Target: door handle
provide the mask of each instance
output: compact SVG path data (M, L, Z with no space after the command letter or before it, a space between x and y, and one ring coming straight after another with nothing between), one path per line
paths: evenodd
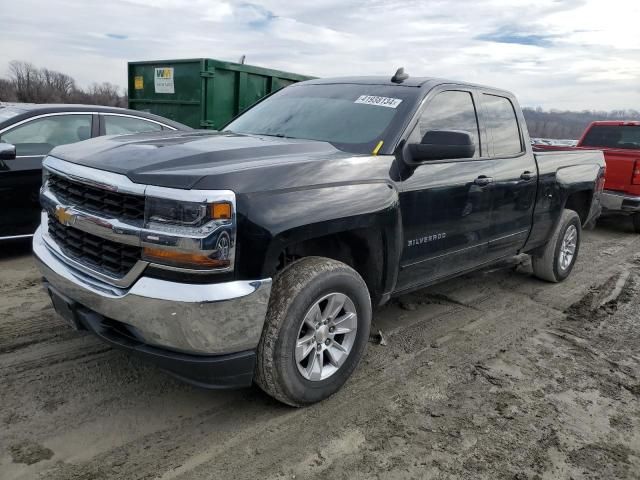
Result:
M486 186L492 183L493 182L493 178L482 175L475 179L473 183L476 185L481 186Z
M529 171L526 171L521 174L520 179L527 181L529 181L536 177L536 174Z

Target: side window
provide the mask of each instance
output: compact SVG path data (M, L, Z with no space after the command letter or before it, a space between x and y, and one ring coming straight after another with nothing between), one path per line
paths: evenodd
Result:
M482 94L482 100L483 106L486 113L486 119L485 123L490 137L493 144L493 156L497 157L515 155L522 152L523 148L519 129L515 111L511 102L508 98L487 94Z
M138 118L110 115L104 115L105 134L109 135L128 134L155 131L159 131L163 129L162 125Z
M419 132L419 137L414 140L419 142L427 131L434 130L460 130L468 132L471 136L475 145L474 159L480 156L479 132L475 107L471 93L462 91L444 91L432 99L427 105L419 120L417 131Z
M82 141L91 138L92 115L58 115L39 118L18 126L0 135L0 141L16 145L16 152L17 156L40 155L46 155L56 146Z

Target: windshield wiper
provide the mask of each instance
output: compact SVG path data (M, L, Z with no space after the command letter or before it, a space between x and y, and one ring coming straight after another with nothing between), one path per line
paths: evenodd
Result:
M289 139L289 138L293 139L297 137L292 137L279 133L271 134L259 132L235 132L231 130L224 130L223 133L235 133L247 135L264 136L274 137L281 138Z

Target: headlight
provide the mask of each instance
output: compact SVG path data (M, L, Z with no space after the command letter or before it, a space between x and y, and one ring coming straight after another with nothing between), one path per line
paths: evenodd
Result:
M227 202L202 203L147 197L146 202L146 217L148 225L155 224L180 226L197 229L207 225L211 222L218 222L231 221L232 213L231 203Z
M152 198L148 198L146 202L146 206L148 210L148 223L158 222L164 224L185 225L183 226L196 227L201 226L207 219L207 205L170 200Z
M235 197L232 193L219 201L191 201L187 198L178 200L176 199L147 196L145 203L145 232L143 236L143 258L155 264L182 269L228 271L232 270L235 250L235 220L234 203ZM192 196L202 199L194 191L182 193L182 197ZM216 192L210 192L214 198Z

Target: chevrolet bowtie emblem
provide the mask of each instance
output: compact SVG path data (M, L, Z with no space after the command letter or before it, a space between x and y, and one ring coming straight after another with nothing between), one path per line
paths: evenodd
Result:
M64 225L72 225L75 219L75 217L72 213L68 212L66 208L58 206L55 211L55 216L60 223Z

